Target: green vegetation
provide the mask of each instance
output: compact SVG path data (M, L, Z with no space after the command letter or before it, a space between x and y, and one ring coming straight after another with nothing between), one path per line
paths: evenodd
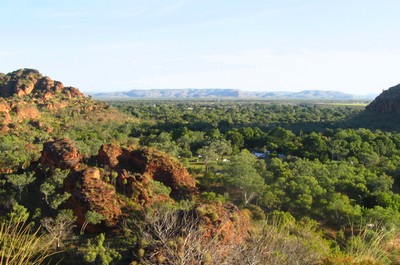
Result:
M18 115L14 109L9 113L15 130L0 133L0 240L2 261L15 257L21 248L14 239L28 240L33 248L25 255L31 263L46 261L54 264L99 264L396 264L400 248L395 240L400 222L400 134L382 120L380 129L374 124L365 123L364 105L349 103L218 101L134 101L110 102L113 108L86 98L72 99L63 108L53 109L38 107L41 115L37 120L27 119L17 122ZM44 143L51 138L67 138L76 144L79 152L83 155L82 163L69 167L46 167L40 159ZM138 162L142 156L116 148L101 162L94 157L103 143L117 144L124 147L138 145L152 147L164 152L163 156L150 152L143 154L143 165ZM195 179L197 191L191 193L183 172L171 161L166 169L157 167L171 156L180 161ZM85 194L91 194L91 199L105 203L105 207L93 208ZM176 183L177 179L168 179L167 171L179 172L182 183ZM65 102L65 97L55 96L49 102L56 104ZM113 166L113 162L124 163L124 168ZM6 251L9 245L18 250L11 253ZM47 256L59 251L51 261ZM19 219L14 231L11 224ZM14 99L23 102L27 96ZM132 160L121 162L125 156ZM155 179L147 176L151 171ZM186 189L189 194L180 194ZM4 264L24 264L8 262Z
M52 241L46 239L45 235L39 233L39 229L35 230L31 229L30 225L26 223L26 217L19 215L11 214L9 219L7 221L3 221L0 225L0 241L1 251L0 249L1 264L10 265L19 265L30 264L37 265L45 263L50 260L50 257L56 253L51 248Z

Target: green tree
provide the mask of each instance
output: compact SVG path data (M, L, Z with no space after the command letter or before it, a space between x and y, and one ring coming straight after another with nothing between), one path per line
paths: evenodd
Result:
M334 218L330 218L331 223L333 221L337 225L347 225L351 222L353 222L357 219L362 216L361 207L358 205L352 205L351 201L347 195L339 193L335 193L329 203L326 209L328 212L327 216L331 216Z
M48 199L50 195L54 194L55 190L56 189L54 185L53 185L48 182L44 182L40 187L40 192L45 196L45 200L48 205L49 205L49 201Z
M297 144L298 140L295 134L291 131L278 126L270 130L267 135L267 147L272 150L276 149L279 153L280 152L288 153L293 151L297 148Z
M57 168L52 170L49 175L40 186L40 191L44 196L45 201L51 208L56 209L64 202L69 198L70 194L63 192L64 180L68 175L70 171L68 170L62 170Z
M12 210L9 214L9 218L13 220L18 220L22 222L26 222L27 221L29 217L29 213L27 209L23 206L17 203L15 203Z
M64 193L56 194L50 204L50 207L53 209L57 209L65 202L71 197L71 194L67 192L62 192Z
M95 211L90 211L90 210L86 212L84 216L85 218L85 220L81 228L81 229L80 233L83 234L88 224L90 223L95 225L101 223L101 221L105 219L105 218L102 214L98 213Z
M19 198L21 200L22 193L26 186L30 184L35 181L34 173L33 172L29 173L26 173L26 172L22 174L13 174L7 175L7 182L11 184L12 186L16 188L18 192Z
M331 155L331 159L333 160L335 159L340 160L344 158L348 155L349 151L347 148L347 143L345 140L341 139L333 139L335 140L331 140L328 144L328 149Z
M230 162L226 166L224 172L224 176L223 180L227 186L231 188L229 191L233 195L235 191L239 191L242 197L244 204L248 204L256 197L262 194L266 188L265 181L257 171L257 165L258 161L255 156L246 150L242 150L238 155L233 156Z
M219 156L213 148L209 146L204 146L204 147L197 150L197 152L203 161L205 166L205 171L208 172L211 164L217 160Z
M303 155L308 158L313 159L317 158L322 161L325 161L327 158L327 147L325 139L319 134L315 132L312 132L304 137L302 140L303 148Z
M226 133L226 139L231 142L232 148L233 153L238 153L240 150L244 145L244 138L242 134L236 129L232 129Z
M121 260L121 255L115 250L111 248L108 248L104 246L105 240L105 235L102 233L95 238L95 242L93 242L89 238L87 246L88 249L84 256L84 261L88 263L94 263L104 265L108 265L115 259L119 260L120 258Z

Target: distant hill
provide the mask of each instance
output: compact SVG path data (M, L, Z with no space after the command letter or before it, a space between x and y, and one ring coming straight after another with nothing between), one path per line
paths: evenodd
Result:
M218 88L214 89L195 89L190 88L186 89L138 89L122 92L100 93L94 93L90 95L97 99L206 99L210 98L229 99L256 99L279 100L287 99L300 100L368 100L374 99L376 95L355 95L334 91L312 90L307 90L299 92L280 92L274 91L270 92L260 91L244 91L236 89L222 89Z

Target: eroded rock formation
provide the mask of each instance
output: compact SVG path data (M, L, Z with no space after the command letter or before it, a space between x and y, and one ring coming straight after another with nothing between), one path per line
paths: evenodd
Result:
M58 139L44 143L41 159L40 160L43 165L49 166L62 169L72 169L76 170L79 166L82 160L82 155L78 152L76 147L74 143L67 139Z
M82 225L85 221L84 216L87 211L95 211L105 217L104 224L108 227L115 227L120 219L125 215L124 210L125 202L121 199L121 195L127 198L136 205L136 209L141 211L157 202L168 202L172 203L176 200L184 199L197 194L195 181L180 163L162 152L149 148L122 148L117 145L102 145L96 157L89 158L92 162L97 160L98 167L88 166L71 141L67 139L57 139L45 143L40 161L43 166L52 168L69 169L70 173L64 183L65 191L72 193L67 203L77 217L78 224ZM87 231L98 232L101 226L88 224ZM162 192L170 188L171 194ZM160 186L165 185L164 189Z
M0 76L0 97L6 98L16 96L20 97L32 94L34 93L38 95L44 96L46 98L51 98L53 94L58 93L62 93L69 97L83 97L83 95L78 89L71 87L65 87L61 82L52 80L48 77L42 75L39 71L32 69L21 69L5 75Z

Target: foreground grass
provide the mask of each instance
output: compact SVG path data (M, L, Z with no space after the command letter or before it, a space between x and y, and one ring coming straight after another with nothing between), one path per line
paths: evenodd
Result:
M24 222L21 218L11 218L10 220L2 221L0 225L0 244L1 248L0 253L0 263L3 265L19 265L32 264L30 265L43 264L51 256L55 253L51 248L53 242L46 239L43 235L39 235L39 229L32 231L31 227Z

